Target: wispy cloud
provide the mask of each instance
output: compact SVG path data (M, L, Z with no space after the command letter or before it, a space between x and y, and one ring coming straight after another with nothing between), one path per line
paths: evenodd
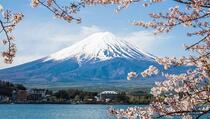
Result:
M14 58L14 62L11 64L5 64L1 56L0 60L0 69L1 69L14 66L28 62L33 61L36 59L41 58L39 57L43 57L40 55L36 55L30 54L32 55L24 55L26 56L22 55L17 56Z
M153 32L149 31L134 31L136 32L132 32L125 35L120 36L122 40L123 39L126 40L126 41L131 43L132 44L133 44L138 47L138 48L147 52L153 53L151 52L153 52L157 49L161 49L159 47L163 45L165 41L169 39L169 36L165 35L154 35Z
M68 26L57 25L53 24L43 24L33 25L33 27L31 28L27 28L31 25L25 23L22 27L21 25L21 30L17 29L15 33L16 37L16 42L18 50L17 54L14 60L13 64L4 64L1 56L0 63L0 69L8 67L10 67L28 62L34 60L44 57L61 49L69 46L83 39L89 35L94 33L97 32L102 31L102 29L96 26L83 26L73 30L68 28Z

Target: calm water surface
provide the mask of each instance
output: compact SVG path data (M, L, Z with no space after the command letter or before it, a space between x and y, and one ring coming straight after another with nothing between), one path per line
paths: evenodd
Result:
M60 105L52 104L45 104L41 105L35 104L37 105L29 104L7 104L9 105L0 104L0 119L117 119L114 117L110 116L108 112L107 111L110 106L111 105L64 105L58 104ZM114 108L119 108L117 109L126 108L130 106L135 106L133 105L113 105ZM210 114L207 115L201 118L202 119L210 119ZM181 119L176 117L175 117L174 119Z
M117 119L111 116L110 116L107 110L110 106L111 105L59 105L54 104L52 105L50 104L40 105L26 104L28 105L23 104L17 105L19 104L10 104L6 105L2 104L0 106L0 119ZM126 108L129 106L127 105L114 105L114 107L119 108Z

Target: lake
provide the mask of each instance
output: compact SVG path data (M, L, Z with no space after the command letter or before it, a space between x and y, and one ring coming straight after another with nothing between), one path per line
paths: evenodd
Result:
M94 104L89 105L83 104L74 105L70 105L64 104L66 105L58 104L0 104L0 119L116 119L116 117L112 117L107 111L108 110L110 106L114 106L112 107L120 109L122 108L126 108L131 106L135 106L136 105L92 105ZM202 119L210 119L210 115L207 115L201 118ZM177 119L181 119L179 118L174 118Z
M22 104L1 104L0 107L0 119L117 119L109 115L109 114L107 111L110 106L111 105L75 105L47 104ZM121 108L126 108L130 105L115 105L112 107Z

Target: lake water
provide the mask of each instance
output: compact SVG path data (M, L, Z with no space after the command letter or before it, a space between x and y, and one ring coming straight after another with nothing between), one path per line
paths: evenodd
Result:
M49 104L34 104L36 105L30 104L7 104L9 105L4 104L0 104L0 119L116 119L116 118L111 116L107 111L109 109L110 105L75 105ZM114 108L119 108L117 109L126 108L131 106L135 106L133 105L113 105ZM210 119L210 114L207 115L201 118L202 119ZM179 118L173 118L176 119L181 119Z
M0 107L0 119L115 119L114 117L110 116L108 112L107 111L110 106L111 105L64 105L58 104L60 105L54 104L47 104L41 105L35 104L37 105L29 104L11 104L5 105L7 104L1 104ZM115 105L112 107L121 108L126 108L129 106L127 105Z

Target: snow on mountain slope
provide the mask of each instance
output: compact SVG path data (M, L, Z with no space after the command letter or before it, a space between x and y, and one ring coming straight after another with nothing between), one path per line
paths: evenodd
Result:
M102 61L109 60L115 58L137 59L142 60L146 60L153 61L153 57L150 55L141 51L136 47L125 41L121 40L111 33L109 32L98 32L100 33L96 33L77 43L73 45L55 53L46 58L44 61L54 60L56 61L61 60L65 60L73 58L75 58L79 64L83 62L92 61Z

